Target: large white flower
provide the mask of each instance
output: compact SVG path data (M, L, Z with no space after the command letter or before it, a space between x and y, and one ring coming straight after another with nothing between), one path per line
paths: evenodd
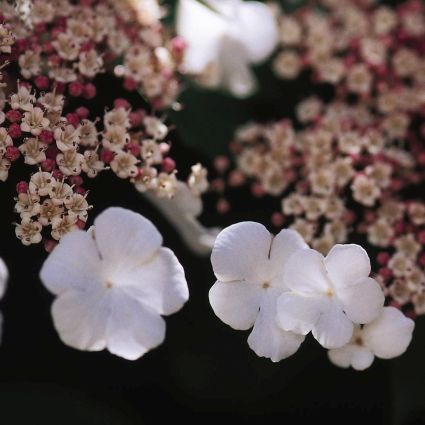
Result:
M299 333L304 335L312 331L313 335L324 348L335 348L343 346L349 342L353 333L353 323L362 324L368 323L375 319L381 312L384 301L384 295L378 283L369 276L371 270L369 257L362 247L352 244L334 246L329 253L326 258L316 251L311 249L298 252L293 255L285 266L284 281L291 291L281 295L277 304L277 320L282 329Z
M186 72L194 74L203 74L204 85L228 89L234 96L245 97L253 93L256 87L256 81L249 64L256 64L262 62L272 53L278 42L278 28L271 9L266 5L257 1L227 0L203 0L202 3L196 0L180 0L177 15L177 31L187 42L184 65Z
M384 307L379 317L370 323L361 327L356 327L351 340L348 344L340 348L329 350L328 353L329 359L337 366L344 368L352 367L357 370L363 370L371 366L375 356L382 359L389 359L399 356L405 352L411 341L414 327L414 322L410 319L404 316L401 311L393 307Z
M218 281L212 287L209 293L209 300L216 315L225 323L237 330L253 329L248 339L248 343L252 350L259 356L266 357L276 362L295 353L304 339L304 336L282 330L276 325L276 302L278 297L286 288L282 276L289 258L297 251L305 249L306 245L299 234L292 230L282 230L278 235L274 236L261 224L252 222L243 222L231 226L223 230L216 239L211 258L214 272Z
M121 208L109 208L97 217L92 228L88 232L74 231L65 236L44 263L40 277L46 287L57 297L52 306L52 314L55 327L64 343L77 349L92 351L107 349L114 354L130 360L135 360L151 349L161 344L165 336L165 322L161 315L169 315L179 310L188 299L188 289L183 269L172 251L162 247L162 236L150 221L138 214Z
M8 277L8 271L6 266L3 260L0 257L0 301L4 295L6 288ZM1 344L2 337L2 333L3 317L0 311L0 342Z

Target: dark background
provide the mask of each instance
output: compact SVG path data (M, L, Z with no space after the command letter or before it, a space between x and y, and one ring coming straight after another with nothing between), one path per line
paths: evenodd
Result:
M105 172L92 183L89 199L94 206L90 220L108 206L120 206L140 212L152 220L164 236L164 244L174 250L185 269L191 297L181 312L167 318L167 338L162 346L134 362L125 361L106 352L90 353L73 350L61 343L52 325L50 314L51 296L39 282L38 273L46 255L40 246L25 247L15 238L12 224L17 218L13 212L14 186L28 170L16 166L7 183L0 183L0 255L6 262L11 274L8 290L0 305L5 319L3 341L0 347L0 423L6 425L101 425L154 424L168 421L187 422L194 420L207 424L228 421L237 424L268 424L273 422L296 424L319 422L342 425L364 423L404 425L425 424L425 319L418 320L412 344L405 356L389 361L376 360L371 368L363 372L339 369L329 362L325 352L310 336L293 357L276 364L256 356L247 345L248 332L234 331L215 317L208 303L208 291L214 281L209 259L197 257L185 248L174 229L128 184ZM246 101L235 100L220 93L209 93L192 88L181 97L186 106L184 112L168 114L178 129L172 134L173 150L182 177L188 174L191 164L199 160L209 165L213 154L223 153L235 127L251 119L266 121L292 115L293 104L312 92L306 75L296 83L278 82L266 66L257 69L262 89L258 95ZM212 208L213 200L207 199L203 223L222 226L244 219L266 220L262 202L255 202L242 191L234 201L234 211L226 217L218 217ZM123 94L119 84L106 77L99 79L100 94L96 104L91 105L92 114L97 115L115 98ZM141 101L136 97L127 96L134 104ZM323 86L323 94L327 94L328 88Z

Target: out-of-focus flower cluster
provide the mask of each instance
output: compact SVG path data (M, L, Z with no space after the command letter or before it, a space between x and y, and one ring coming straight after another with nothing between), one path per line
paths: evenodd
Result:
M135 51L142 62L132 63L139 74L130 78L142 86L141 92L157 107L164 107L175 100L177 83L173 64L166 70L156 53L167 50L163 45L163 31L157 19L147 13L150 9L139 10L144 20L152 18L148 26L126 25L132 16L129 9L118 7L128 2L82 2L78 3L33 1L17 3L18 12L24 5L31 6L30 21L22 22L15 9L5 7L0 25L0 63L13 69L18 64L21 76L30 81L18 81L16 86L9 74L8 85L3 81L4 75L0 73L0 181L7 181L11 165L20 160L32 168L17 185L16 211L21 217L16 226L16 235L26 246L44 241L46 249L50 250L62 236L72 230L84 227L91 207L87 199L87 183L103 170L110 169L118 178L130 180L139 192L151 191L158 197L172 198L177 191L176 163L169 154L170 145L167 139L169 128L162 120L142 109L132 109L130 103L122 98L116 98L112 109L106 111L101 119L92 119L89 109L85 106L69 107L70 97L93 98L96 94L96 87L90 80L102 71L107 57L111 64L122 56L124 74L130 71L128 65L135 57ZM188 188L198 197L208 186L205 169L199 164L193 166L187 181ZM125 43L120 52L113 42ZM152 90L154 78L158 84L157 90Z
M176 70L181 60L182 50L178 40L168 39L165 29L159 20L161 12L157 2L153 0L147 0L136 2L128 0L110 1L87 0L76 2L65 0L46 1L42 0L20 0L12 7L3 0L1 13L9 28L13 29L16 39L13 57L17 60L22 78L34 80L35 86L44 91L54 82L59 85L71 96L95 97L96 88L92 81L98 74L110 70L120 77L124 78L124 87L128 90L138 90L157 109L169 106L174 102L179 90L179 85ZM5 47L7 50L7 35L0 34L6 41Z
M334 87L331 101L312 96L297 104L295 121L285 120L268 124L250 124L238 130L231 146L238 168L226 175L224 159L217 159L217 168L231 187L250 182L254 197L270 195L279 199L279 210L272 215L272 223L278 227L283 224L298 231L315 249L326 254L335 243L343 243L355 237L365 237L371 246L376 248L376 261L380 266L378 278L393 305L402 306L412 315L425 313L425 204L420 200L412 199L412 193L424 182L425 146L421 143L425 130L425 59L425 8L421 2L409 1L395 10L387 6L371 6L364 1L319 1L321 8L303 8L294 14L280 16L282 50L274 61L276 74L286 79L294 79L304 70L311 70L312 82L317 86L324 84ZM231 204L223 197L217 205L224 212ZM218 192L224 192L224 178L213 183Z

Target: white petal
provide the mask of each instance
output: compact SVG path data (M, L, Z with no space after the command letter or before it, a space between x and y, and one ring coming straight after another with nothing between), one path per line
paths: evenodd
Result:
M319 293L325 292L329 285L328 285L326 272L324 266L324 257L316 251L311 249L301 249L294 253L287 262L283 274L283 279L286 286L292 290L299 293L303 293L307 295L315 295Z
M336 288L349 285L358 280L369 276L371 269L370 261L367 253L361 246L353 244L337 244L329 252L325 259L326 268L333 283Z
M353 333L353 323L334 302L330 302L330 305L326 312L323 312L313 329L312 334L323 347L329 349L342 347L350 341Z
M273 362L277 362L294 354L298 349L304 340L304 336L285 331L278 327L276 321L276 296L272 294L265 297L260 307L260 312L255 322L254 327L248 339L248 343L250 347L258 356L263 357L270 358Z
M106 345L105 334L106 324L109 312L109 301L107 296L102 294L99 290L93 290L84 292L74 291L68 291L58 296L52 305L52 314L54 325L62 341L67 345L80 350L96 351L104 349Z
M269 6L259 2L250 1L246 2L242 2L237 11L237 17L233 30L243 42L244 46L248 53L248 58L251 63L258 63L264 61L273 51L277 45L279 37L277 23Z
M221 86L229 90L234 96L241 98L245 98L253 94L257 87L257 83L256 78L250 68L248 57L248 53L243 45L237 40L227 36L223 36L220 43L219 63L221 68L222 78Z
M333 349L327 351L329 360L335 365L342 368L348 368L351 366L351 362L353 354L354 347L352 344L348 344L342 347Z
M253 222L241 222L228 227L217 236L211 256L211 260L214 272L218 280L225 282L239 280L254 281L262 279L262 274L267 267L269 253L272 240L272 236L268 230L261 224Z
M167 248L161 248L152 260L138 267L133 268L129 270L123 270L119 272L118 277L121 280L117 283L127 295L133 298L137 298L140 302L159 314L164 315L168 315L180 310L189 297L188 288L183 268L172 251Z
M382 290L378 283L372 278L364 278L357 281L355 281L350 285L338 288L337 294L340 301L342 302L343 308L348 317L355 323L360 324L368 323L375 319L381 312L384 304L385 298Z
M289 292L285 292L279 297L277 303L277 314L276 318L278 324L282 329L305 335L311 331L317 322L323 309L324 305L320 297L313 297Z
M264 295L264 291L260 286L245 282L216 282L211 288L209 292L209 300L215 314L225 323L237 330L244 330L249 329L253 326L258 314L261 302Z
M57 295L71 289L78 289L82 290L97 285L101 282L100 267L100 259L98 249L91 235L83 231L77 230L65 235L60 242L50 254L43 265L40 274L40 279L48 290Z
M106 332L107 338L107 348L111 353L129 360L135 360L139 358L148 351L158 346L164 341L166 328L164 319L159 315L144 306L137 301L121 293L114 294L113 305L110 315L108 319Z
M369 324L364 326L362 335L364 344L372 350L378 358L388 359L399 356L405 352L411 340L414 327L414 322L410 319L406 317L397 309L393 307L385 307L379 317Z
M354 350L353 349L353 354L351 362L353 369L360 371L364 370L368 368L372 365L375 356L371 350L366 347L356 346Z
M274 269L276 274L281 278L283 284L283 272L287 262L291 256L293 254L300 249L306 249L308 246L299 233L291 229L283 229L273 239L270 254L270 266Z
M7 284L8 276L8 270L4 262L0 257L0 299L2 298L5 292Z
M162 237L154 225L146 218L132 211L116 207L106 209L94 220L94 231L95 239L103 260L108 263L132 265L141 264L151 259L158 250L162 244Z
M207 65L218 58L220 37L224 34L228 26L224 18L195 0L180 0L177 12L177 20L176 22L177 34L185 39L188 45L185 53L184 66L187 72L196 74L202 72Z

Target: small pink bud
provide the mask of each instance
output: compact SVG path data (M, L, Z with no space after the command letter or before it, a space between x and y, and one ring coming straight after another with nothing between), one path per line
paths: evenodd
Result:
M85 88L83 84L79 81L74 81L68 85L68 90L70 95L76 97L81 96Z
M81 119L86 119L89 115L89 111L86 107L82 106L80 107L79 107L75 110L75 114Z
M141 125L145 114L143 110L141 114L139 111L133 111L135 112L130 112L129 117L130 123L132 127L136 127Z
M80 122L80 120L79 116L75 113L68 113L67 115L66 113L66 118L69 124L73 125L76 129L77 128Z
M418 240L421 244L425 244L425 230L424 230L420 232L419 232L417 236Z
M8 146L6 150L5 157L12 162L16 161L20 156L20 152L18 148L14 146Z
M76 223L76 225L80 228L78 229L83 230L85 227L86 223L83 221L79 219L78 219Z
M170 157L167 157L163 159L162 163L162 167L163 171L167 173L171 173L175 169L176 165L175 161Z
M74 175L69 177L69 181L71 185L80 186L83 184L83 180L81 176L77 175Z
M130 104L126 99L122 98L117 98L116 100L115 98L113 105L114 103L114 108L119 108L121 107L125 109L130 109L131 105Z
M84 88L84 97L87 99L91 99L95 97L97 91L95 86L91 83L87 83Z
M54 159L49 159L49 158L47 159L41 163L41 167L43 171L48 172L49 172L53 171L56 165L56 163Z
M225 156L223 155L221 156L217 156L214 160L214 166L218 173L222 173L226 172L229 167L230 163L229 159Z
M425 266L425 252L423 253L421 253L419 257L419 263L421 266Z
M56 145L54 143L47 148L46 152L46 157L55 161L57 156L60 152Z
M228 183L230 187L238 187L242 185L245 181L245 177L244 175L241 171L237 170L233 170L229 175L228 179Z
M22 132L19 125L17 123L13 123L9 126L8 131L8 133L12 139L16 139L22 136Z
M18 194L25 193L27 193L29 189L29 186L27 182L25 181L20 181L16 186L16 190Z
M281 212L276 212L272 214L271 221L272 225L278 228L282 227L282 226L284 222L284 217Z
M141 150L140 144L133 142L131 142L126 145L126 149L133 155L137 157L140 155L140 148Z
M21 112L18 110L14 110L12 109L6 113L6 117L9 122L13 123L17 122L21 120L22 116Z
M390 258L390 254L387 252L380 252L377 256L377 258L376 259L378 264L382 266L386 266Z
M46 239L48 240L44 240L44 247L46 251L46 252L51 253L55 247L56 247L57 243L56 241L51 239Z
M390 268L386 267L383 267L379 269L378 274L386 281L390 280L393 275L392 271Z
M79 186L74 188L74 192L83 196L87 193L86 189L85 189L81 186Z
M103 149L101 155L101 159L105 164L109 164L114 158L114 153L111 151L107 149Z
M63 177L63 173L59 170L57 169L52 172L53 177L57 180L62 180L64 176Z
M124 89L128 91L132 91L136 90L137 86L137 82L133 79L129 78L125 78L123 84Z
M228 202L223 198L222 198L218 200L216 207L217 211L219 214L223 214L227 213L230 209L230 206Z
M34 79L34 83L36 87L40 90L47 90L49 86L49 78L43 75L39 75Z
M53 142L54 138L53 132L51 131L46 130L42 130L39 137L42 142L47 144L51 144Z

